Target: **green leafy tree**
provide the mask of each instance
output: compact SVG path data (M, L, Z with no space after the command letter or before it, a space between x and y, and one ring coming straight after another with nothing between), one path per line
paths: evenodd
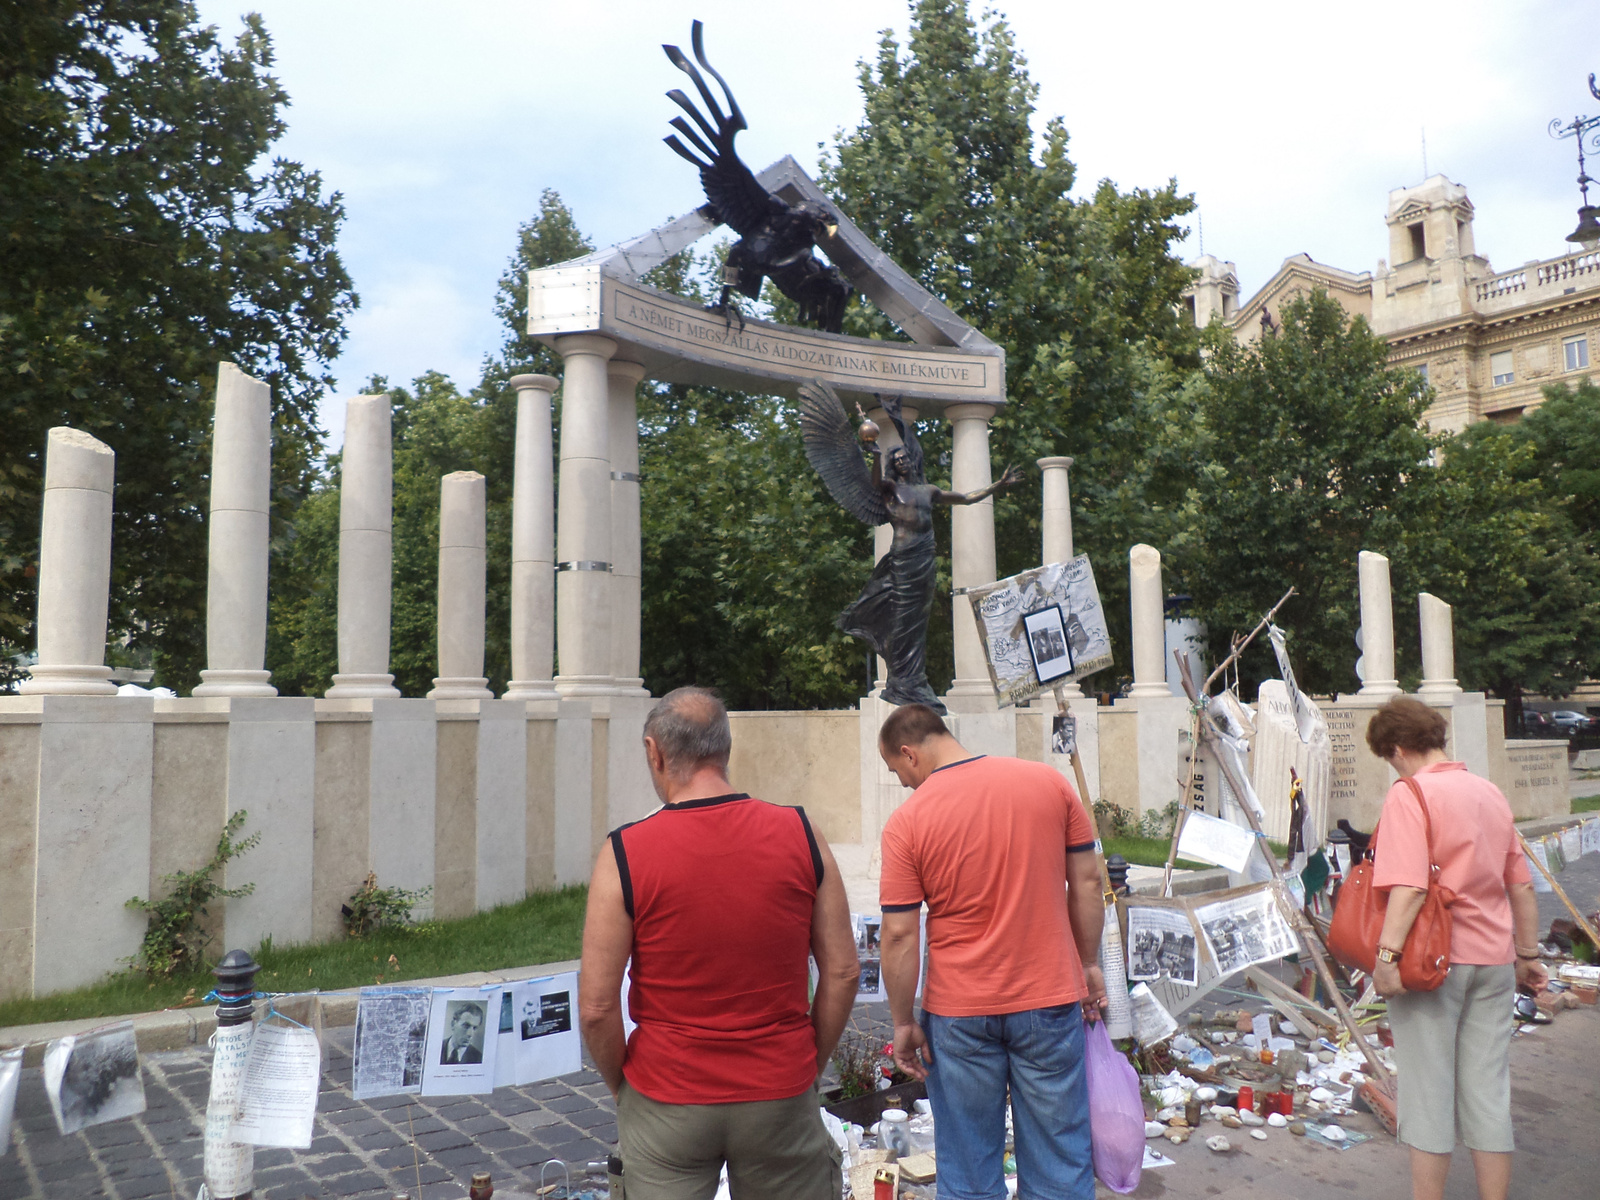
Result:
M1390 556L1395 596L1415 595L1419 576L1414 534L1437 512L1437 480L1428 460L1437 443L1420 425L1429 392L1418 374L1388 366L1388 346L1359 318L1351 321L1337 303L1319 290L1283 306L1281 332L1246 346L1217 324L1210 330L1203 385L1194 389L1201 434L1194 449L1204 464L1191 495L1186 534L1177 541L1175 583L1194 595L1194 612L1209 626L1215 662L1225 650L1230 632L1250 629L1292 584L1299 592L1280 613L1279 622L1291 632L1297 674L1302 686L1315 693L1349 692L1356 688L1354 635L1359 622L1357 556L1364 549ZM1244 669L1276 674L1265 648L1246 661Z
M1006 23L994 19L980 29L961 0L918 0L904 49L886 32L874 60L859 68L865 114L858 128L841 134L822 168L822 181L846 213L898 263L963 318L1005 348L1008 407L993 422L993 457L1030 468L1028 483L996 504L999 569L1004 575L1039 563L1039 485L1033 459L1066 452L1077 457L1073 482L1077 544L1098 562L1100 588L1114 622L1125 622L1126 572L1120 564L1132 540L1168 541L1191 477L1190 461L1173 443L1186 370L1196 364L1196 333L1177 317L1179 295L1192 275L1171 253L1193 201L1175 187L1124 192L1103 181L1088 202L1070 196L1076 177L1064 122L1053 117L1036 139L1033 121L1037 91ZM846 332L885 338L901 337L879 310L862 301L850 309ZM922 436L932 464L947 462L948 437L942 423L929 422ZM947 641L949 620L946 612L932 627ZM938 644L929 645L934 665L946 660Z
M249 16L231 46L180 0L45 0L9 7L0 20L0 372L0 581L0 650L31 646L43 461L47 428L66 423L96 435L118 453L110 629L125 653L154 662L158 682L187 688L203 662L205 528L210 420L218 361L230 360L272 385L276 533L313 481L319 438L315 405L327 382L320 365L336 356L355 297L334 245L343 210L339 195L324 197L318 173L268 153L283 131L287 96L271 74L271 44L259 17Z
M1600 385L1586 378L1573 387L1558 383L1543 388L1543 402L1513 425L1502 428L1515 443L1528 445L1533 452L1523 471L1539 478L1550 493L1565 499L1572 523L1593 544L1600 539Z

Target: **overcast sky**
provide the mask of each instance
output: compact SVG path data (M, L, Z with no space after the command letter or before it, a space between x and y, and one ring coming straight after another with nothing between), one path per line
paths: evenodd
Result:
M279 153L318 169L349 208L339 245L360 297L323 420L338 443L345 401L374 372L402 384L431 367L473 386L481 360L503 337L491 307L495 284L543 188L556 188L597 246L630 237L703 202L695 173L660 142L675 109L662 93L686 82L660 51L662 41L688 46L691 18L705 20L708 57L729 81L750 123L739 152L756 170L788 153L813 170L823 144L860 119L857 62L874 55L880 30L891 27L904 44L909 9L904 0L809 0L805 3L461 0L449 5L402 0L200 0L201 15L231 36L249 7L261 12L277 49L276 71L293 100ZM1459 0L1408 5L1348 0L1336 6L1253 2L1086 4L1071 0L1017 0L1001 6L1040 90L1036 126L1055 114L1065 118L1082 193L1107 176L1123 187L1161 185L1170 176L1199 199L1206 251L1235 262L1247 297L1295 252L1351 270L1370 270L1388 252L1383 217L1388 189L1421 182L1425 128L1428 170L1465 184L1476 208L1476 247L1500 270L1565 252L1578 201L1574 144L1546 136L1549 120L1600 111L1585 82L1600 66L1600 23L1593 0ZM1192 229L1183 257L1199 254L1198 229Z

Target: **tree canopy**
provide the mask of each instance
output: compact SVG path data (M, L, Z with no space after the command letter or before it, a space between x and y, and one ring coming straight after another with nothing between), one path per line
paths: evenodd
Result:
M180 0L47 0L8 8L0 26L0 368L7 382L0 395L0 646L6 657L31 644L44 448L49 427L69 424L102 439L117 453L110 632L116 653L153 659L159 682L187 688L203 664L205 528L210 424L218 362L229 359L272 386L274 506L280 553L286 520L314 478L320 438L315 409L356 299L334 244L344 211L338 194L324 197L320 175L298 163L266 157L283 132L287 96L272 75L271 42L258 16L249 16L230 46Z

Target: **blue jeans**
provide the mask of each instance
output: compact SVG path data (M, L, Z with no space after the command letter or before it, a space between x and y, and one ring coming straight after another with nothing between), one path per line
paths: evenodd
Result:
M946 1017L924 1012L922 1024L933 1054L927 1084L935 1121L939 1200L1006 1200L1003 1164L1006 1095L1009 1084L1020 1200L1093 1200L1095 1193L1084 1055L1085 1037L1080 1004L1071 1004L988 1017Z

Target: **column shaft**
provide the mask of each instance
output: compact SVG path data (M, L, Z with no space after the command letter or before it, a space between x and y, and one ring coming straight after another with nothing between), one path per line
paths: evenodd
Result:
M104 663L110 582L114 453L108 446L86 433L66 426L51 428L47 440L38 579L37 661L18 690L26 694L115 695L117 690Z
M207 669L201 672L202 683L193 690L196 696L276 696L264 663L268 602L268 554L271 475L271 394L269 385L247 375L231 362L219 366L214 418L210 511L208 516Z
M503 698L518 700L557 698L552 681L555 622L553 451L551 401L559 382L549 375L517 375L510 382L518 397L514 474L511 581L511 638L512 678Z
M389 672L392 554L392 452L390 399L387 394L354 397L347 403L344 444L341 459L340 536L338 587L338 672L326 694L327 698L391 697L400 695Z
M611 627L611 510L609 389L605 367L617 343L596 335L575 335L557 339L556 346L564 361L560 447L559 502L557 516L557 691L566 696L611 694L613 684Z
M637 387L646 370L636 363L612 361L607 364L608 393L612 563L612 670L615 688L620 694L647 695L640 673L642 581L641 510L638 440Z
M437 642L439 674L427 696L431 699L492 699L483 670L485 638L486 570L486 477L476 472L464 471L444 475L441 480L437 607Z
M1418 597L1421 639L1422 671L1423 676L1418 694L1452 696L1461 691L1454 673L1453 634L1453 611L1449 604L1428 593L1420 593Z
M1361 550L1358 556L1358 571L1361 618L1363 681L1357 694L1377 696L1398 695L1400 691L1395 675L1392 604L1389 560L1381 554Z
M1170 696L1165 669L1164 596L1160 552L1153 547L1141 543L1132 547L1129 554L1132 651L1134 682L1128 696Z
M961 590L996 580L996 558L993 496L976 504L952 508L952 581L957 593L952 604L955 676L948 697L981 697L993 702L993 687L988 675L986 657L970 607ZM981 489L993 482L988 440L988 423L994 410L988 405L958 405L948 408L945 415L952 423L952 491L965 493Z
M1075 460L1071 457L1060 456L1037 459L1042 475L1042 551L1041 564L1066 563L1074 557L1070 500L1069 470ZM1063 686L1064 693L1069 696L1082 696L1082 686L1074 679Z

